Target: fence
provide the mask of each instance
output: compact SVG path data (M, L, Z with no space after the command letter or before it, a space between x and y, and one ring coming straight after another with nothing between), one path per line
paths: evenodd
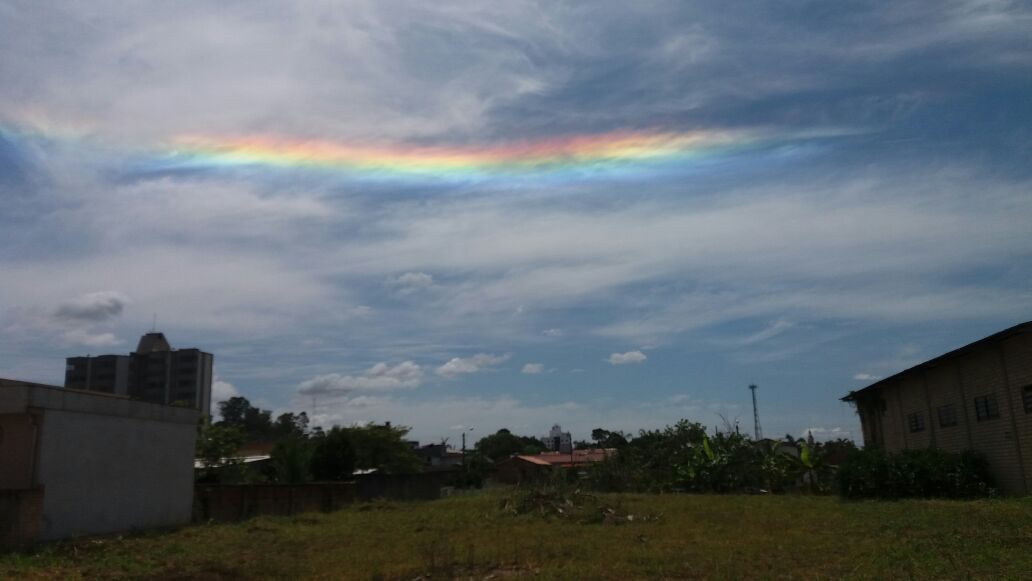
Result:
M330 512L355 501L355 483L315 483L290 485L272 484L231 485L227 484L196 485L194 495L194 520L207 520L228 521L241 520L260 515L277 515L286 516L306 512Z
M298 484L200 484L195 486L193 515L195 521L232 521L245 519L260 515L274 515L287 516L307 512L330 512L357 501L366 501L378 498L397 500L431 500L440 498L442 486L448 478L448 473L428 472L403 475L391 475L373 474L360 476L353 482L329 482Z

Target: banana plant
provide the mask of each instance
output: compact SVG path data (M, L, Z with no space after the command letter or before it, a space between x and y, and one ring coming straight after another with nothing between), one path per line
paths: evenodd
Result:
M818 446L812 446L806 442L799 443L799 456L797 463L800 475L805 482L808 482L811 493L823 492L825 490L827 478L830 474L832 468L826 461L826 455L820 452Z

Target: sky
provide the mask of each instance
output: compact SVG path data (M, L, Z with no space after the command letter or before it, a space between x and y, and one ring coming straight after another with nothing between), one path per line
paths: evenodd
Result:
M62 384L65 356L129 352L154 322L175 347L198 347L215 354L215 398L239 394L276 413L305 410L321 426L377 421L406 425L423 442L482 437L502 427L541 436L556 422L582 440L596 427L633 431L688 420L753 429L749 384L756 384L763 434L860 438L856 414L838 398L878 379L1032 317L1032 9L1027 3L986 0L926 2L524 2L274 1L88 2L0 1L0 376Z

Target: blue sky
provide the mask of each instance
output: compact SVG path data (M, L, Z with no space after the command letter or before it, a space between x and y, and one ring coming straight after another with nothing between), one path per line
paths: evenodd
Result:
M727 419L751 426L748 384L757 382L765 434L858 435L854 414L837 399L855 387L1032 317L1032 46L1032 9L1020 2L603 2L377 2L2 3L0 13L0 376L61 383L64 356L129 351L154 316L174 345L215 352L218 395L239 393L275 411L307 410L322 424L388 420L408 425L420 440L456 439L464 428L477 437L503 427L540 435L557 421L584 439L594 427L629 430L661 426L685 417L713 426ZM621 176L515 181L361 180L333 172L260 168L155 170L124 144L163 143L181 134L265 134L346 142L474 147L618 131L757 131L793 138Z

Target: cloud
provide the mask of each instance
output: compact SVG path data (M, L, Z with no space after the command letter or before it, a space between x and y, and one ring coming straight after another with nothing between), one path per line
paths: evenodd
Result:
M835 427L811 427L804 430L798 434L798 438L807 438L811 433L816 441L825 441L839 439L854 439L854 435L853 431L837 426Z
M765 328L740 340L739 345L746 346L765 341L781 334L794 327L795 323L784 319L780 319L771 323Z
M394 393L370 399L364 396L337 399L320 405L318 413L310 416L314 424L326 427L336 424L345 425L388 420L398 425L413 426L412 438L424 441L440 441L442 437L457 436L456 431L472 429L469 444L502 428L508 428L519 435L544 436L552 425L559 423L577 439L589 439L591 430L598 427L635 433L640 429L657 429L686 417L708 426L719 425L726 405L716 406L712 409L670 403L666 398L646 399L640 402L648 405L615 405L598 399L546 401L516 398L505 394L490 396L443 396L417 400L411 397Z
M370 391L386 391L390 390L414 388L420 385L423 375L422 368L417 364L411 361L405 361L392 367L383 362L378 363L368 369L362 375L343 375L334 373L316 376L299 384L297 392L304 395L337 394L346 393L357 390Z
M214 415L218 413L218 403L240 395L240 393L233 384L216 377L211 386L211 414Z
M544 369L544 365L541 363L527 363L522 368L521 372L525 374L539 374L543 373Z
M510 355L498 355L481 353L468 358L452 358L444 364L437 368L436 373L444 377L454 377L465 374L471 374L476 373L484 368L498 365L509 359Z
M867 373L858 373L853 376L853 380L862 381L872 381L877 380L882 378L880 376L874 375Z
M642 351L636 350L622 353L612 353L607 360L610 364L615 365L638 364L643 362L648 358Z
M59 318L90 322L101 322L120 315L129 300L124 294L116 291L100 291L86 294L60 304L55 311L55 316Z
M873 9L855 4L824 12L763 3L740 13L719 3L513 3L357 1L342 11L317 3L230 3L214 12L193 1L127 6L107 0L79 3L57 0L0 6L0 273L0 370L55 369L71 343L102 346L139 332L157 311L163 327L214 348L223 370L254 369L247 386L279 406L288 396L280 386L346 369L331 385L374 381L359 369L373 361L447 361L455 354L498 353L549 346L550 366L585 367L613 344L706 350L716 361L742 350L755 362L773 352L815 365L814 378L848 375L824 349L831 335L842 350L862 351L872 371L900 368L905 361L881 363L891 348L868 338L905 335L936 354L1023 319L1032 308L1027 230L1032 214L1027 156L1028 5L964 0L945 2L931 19L924 3L903 0ZM759 127L790 142L617 170L611 182L566 172L552 181L483 184L457 170L454 181L353 181L334 169L154 168L143 151L191 134L327 139L360 147L514 147L544 139L634 131L730 130ZM812 378L785 400L826 412L838 404ZM75 303L98 289L116 289L134 301L122 307ZM595 397L584 376L564 375L571 400ZM546 398L520 405L541 413L568 390L558 379ZM627 392L616 374L599 374L601 393ZM672 373L693 377L704 363L686 357ZM384 402L366 395L351 402L371 414ZM455 372L482 366L457 359ZM501 389L484 381L477 395Z
M61 334L61 338L65 343L89 347L110 347L118 345L123 342L112 333L106 332L94 333L85 328L73 328Z
M123 343L109 328L116 323L129 300L124 294L116 291L88 292L75 298L60 300L56 307L45 308L35 304L25 307L13 307L0 312L0 331L17 334L24 341L43 339L61 344L95 348L114 346ZM35 299L48 302L47 291L40 291Z
M389 285L398 289L398 293L404 295L411 294L431 287L435 283L431 275L421 272L408 272L388 281Z

